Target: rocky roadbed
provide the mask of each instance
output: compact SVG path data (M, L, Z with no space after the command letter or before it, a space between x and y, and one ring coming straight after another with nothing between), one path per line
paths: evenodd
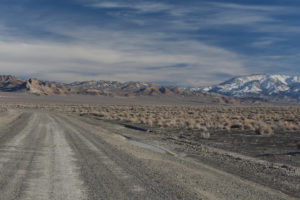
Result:
M126 123L114 121L107 121L96 116L88 115L82 115L82 120L87 119L87 122L104 126L107 122L115 124L120 124L120 129L112 130L116 133L128 139L149 144L166 149L174 155L183 159L192 160L206 164L220 170L225 171L238 176L246 180L278 190L293 197L300 198L300 150L296 146L300 141L300 132L285 132L277 131L273 136L262 136L250 131L232 131L230 132L209 130L212 136L208 139L202 139L200 131L186 130L179 130L167 128L155 127L150 127L140 124ZM105 121L102 125L101 121Z

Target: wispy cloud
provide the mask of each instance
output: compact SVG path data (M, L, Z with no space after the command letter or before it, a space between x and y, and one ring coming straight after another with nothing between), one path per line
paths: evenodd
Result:
M166 35L149 35L126 32L120 32L113 34L113 31L103 31L91 28L82 32L72 29L72 31L64 30L55 30L60 34L64 34L74 38L81 42L62 45L58 43L35 43L34 41L29 43L14 43L0 42L0 66L4 66L2 72L8 72L16 74L24 73L23 67L30 74L36 74L45 79L50 78L55 74L55 80L62 81L69 81L76 76L79 80L90 79L108 79L106 78L122 81L136 80L145 81L158 81L165 80L171 82L175 79L179 85L195 85L207 83L212 83L214 73L220 72L232 75L236 73L246 73L243 63L237 54L218 47L207 45L200 42L190 40L170 41L165 41ZM60 73L69 74L62 80L58 78ZM90 38L94 43L87 42L84 38ZM89 71L88 76L85 74Z
M256 14L250 12L250 13L239 11L224 11L220 12L210 16L210 18L205 19L202 21L208 25L220 25L224 26L229 25L236 25L247 26L252 25L256 23L271 22L275 22L276 20L269 16Z
M87 6L97 8L110 8L126 9L130 9L143 13L149 13L165 11L171 9L169 8L171 7L166 4L154 2L134 2L130 4L131 3L117 2L102 2L98 3L94 3L86 5Z
M259 38L251 44L253 47L260 48L265 48L269 47L273 45L276 45L277 43L281 43L286 41L286 39L273 37L261 37L263 38Z
M298 13L298 9L292 6L266 5L240 4L234 3L206 2L206 1L183 5L176 5L168 3L160 3L148 1L147 2L143 1L129 3L125 3L121 1L116 1L114 2L103 2L84 4L88 6L96 8L109 9L117 8L122 10L122 15L124 15L124 9L128 13L132 12L147 13L155 12L156 13L163 13L172 17L155 19L154 17L148 18L138 17L135 15L126 14L123 20L141 25L148 26L155 23L159 26L159 24L163 24L165 28L168 28L182 30L198 30L210 28L216 29L218 26L223 28L231 28L232 25L246 28L250 31L261 32L286 32L299 33L299 26L288 24L281 20L281 16ZM119 10L118 10L108 12L112 15L115 15L119 17Z
M211 2L213 3L208 3L213 6L218 7L229 9L232 9L246 11L265 11L263 12L283 11L281 10L285 7L280 6L268 5L249 5L251 4L246 5L234 3L221 3Z
M297 69L295 62L299 60L296 56L288 57L289 53L297 56L300 50L295 48L300 27L296 20L285 20L291 10L292 16L296 15L293 8L270 4L266 5L252 4L221 3L208 1L190 1L185 3L168 1L122 1L74 0L76 4L65 1L71 5L71 9L59 8L55 5L43 7L43 14L37 9L33 10L25 4L19 8L24 17L20 14L18 19L5 18L3 5L0 5L0 65L1 73L9 73L21 76L37 76L38 78L70 82L75 80L106 79L125 81L136 80L174 83L186 86L195 86L211 84L221 81L231 76L257 72L282 71L291 71Z

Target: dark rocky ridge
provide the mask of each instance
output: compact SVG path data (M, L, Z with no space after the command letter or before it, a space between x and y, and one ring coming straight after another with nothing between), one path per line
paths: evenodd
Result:
M171 86L162 86L150 83L136 82L127 82L123 83L116 81L94 81L74 82L70 84L62 83L58 83L47 81L42 81L32 78L28 80L23 80L10 75L2 75L0 78L0 91L5 92L25 92L43 96L50 95L68 95L72 94L91 95L119 96L135 96L144 95L149 96L176 95L191 95L191 93L183 90L177 87Z

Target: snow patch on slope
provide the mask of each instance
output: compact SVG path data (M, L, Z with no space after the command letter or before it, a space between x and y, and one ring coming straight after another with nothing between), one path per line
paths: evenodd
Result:
M195 89L195 91L198 91L210 93L214 93L231 96L240 97L263 97L268 96L270 97L275 96L278 98L284 98L289 97L293 98L300 99L300 77L298 76L278 75L280 74L267 75L259 74L257 75L253 75L236 77L222 83L218 85L207 87Z

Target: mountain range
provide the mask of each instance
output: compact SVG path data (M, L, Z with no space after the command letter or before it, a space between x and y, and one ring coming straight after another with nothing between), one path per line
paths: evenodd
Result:
M295 100L300 101L300 76L292 76L275 74L271 75L257 74L259 75L252 75L235 77L229 80L217 85L206 87L192 88L191 91L214 94L229 96L234 97L248 97L262 98L275 101L280 100Z
M225 102L235 101L237 99L261 99L275 101L279 100L300 101L300 77L296 76L278 75L266 75L258 74L260 75L239 76L231 79L220 84L206 87L190 88L181 88L173 86L164 86L152 83L134 82L102 81L87 81L68 83L60 83L48 81L43 81L33 78L26 80L20 79L14 76L8 75L4 75L0 76L0 91L5 92L24 92L41 96L52 95L93 95L116 96L190 96L199 96L212 98L212 101Z
M135 82L127 82L123 83L116 81L91 81L75 82L67 84L68 83L59 83L47 81L42 81L32 78L26 80L20 79L10 75L4 75L0 77L0 91L7 92L25 92L33 94L42 96L51 95L70 95L74 94L87 95L94 95L117 96L136 96L147 95L151 96L172 95L188 95L189 92L174 86L162 86L151 83Z

